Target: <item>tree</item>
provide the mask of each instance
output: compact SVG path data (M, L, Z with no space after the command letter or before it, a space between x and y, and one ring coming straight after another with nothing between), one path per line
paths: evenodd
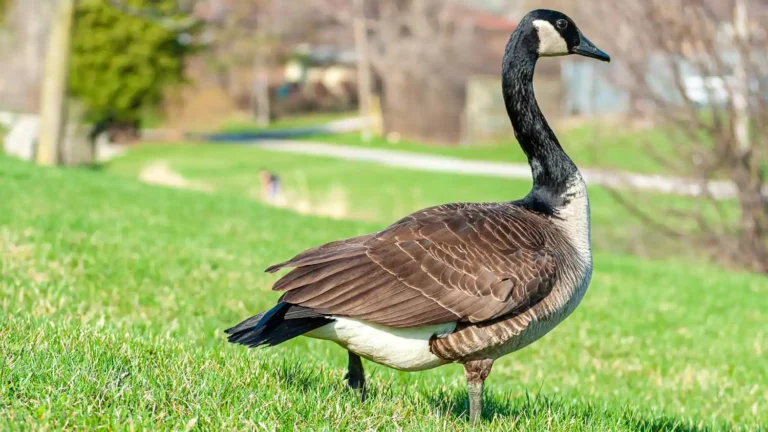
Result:
M247 105L259 123L265 124L271 116L279 116L282 111L295 109L297 100L285 99L279 101L270 85L274 85L276 76L275 72L283 62L300 57L295 48L301 44L312 43L318 29L322 29L325 20L310 7L297 1L273 0L200 0L200 4L208 11L207 28L211 41L205 57L208 64L215 67L219 80L219 85L229 93L241 106Z
M0 25L0 92L0 106L4 110L10 110L20 112L37 112L40 99L39 94L45 54L54 9L52 0L6 0L6 6L3 15L3 21Z
M0 0L0 26L2 26L2 22L5 18L5 13L8 6L8 0Z
M184 59L194 48L189 42L189 32L194 32L194 27L174 28L141 16L130 15L115 7L110 0L81 0L76 11L69 84L72 95L84 104L89 118L98 122L138 124L143 109L159 105L167 89L184 81ZM123 0L126 5L139 9L146 9L169 15L177 13L177 0Z
M379 88L385 131L398 133L409 138L437 142L456 143L461 137L466 84L473 58L473 43L482 43L475 39L473 20L462 19L463 10L452 2L441 0L389 0L365 2L366 31L368 44L365 48ZM312 4L318 11L334 18L343 25L351 26L355 18L353 2L346 0L315 0Z
M218 2L212 14L209 26L215 36L208 55L220 72L229 75L236 71L247 69L251 70L249 101L251 109L259 124L266 126L271 118L268 72L274 61L277 42L272 32L273 4L272 0L230 0L226 2Z
M687 185L701 197L696 208L675 212L676 218L667 218L667 214L649 214L624 193L615 192L616 196L656 229L678 238L694 247L706 247L720 262L724 261L768 274L768 164L765 159L768 152L768 68L768 39L764 30L768 24L768 10L762 2L743 0L640 0L618 3L607 0L594 0L595 15L612 22L609 31L622 30L607 35L621 56L627 89L638 107L634 114L646 114L654 120L659 129L667 132L674 145L661 147L659 142L648 142L645 147L665 166L690 178ZM680 228L689 220L698 228L695 233ZM738 215L728 202L738 202Z
M461 25L454 15L450 4L442 0L411 0L396 2L380 2L375 13L375 25L371 26L371 40L370 59L381 85L385 129L403 134L416 139L451 143L460 139L463 112L465 104L465 88L468 75L468 61L471 57L473 36L473 29Z

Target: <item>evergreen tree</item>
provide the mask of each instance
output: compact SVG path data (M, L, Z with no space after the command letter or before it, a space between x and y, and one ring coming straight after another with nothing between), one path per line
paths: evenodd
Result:
M159 106L167 88L184 82L184 58L194 48L185 42L187 34L160 24L156 21L143 16L133 16L115 8L108 0L79 0L75 18L69 84L72 95L84 104L90 120L126 123L136 123L143 109ZM133 8L162 13L173 14L176 8L176 0L120 0Z

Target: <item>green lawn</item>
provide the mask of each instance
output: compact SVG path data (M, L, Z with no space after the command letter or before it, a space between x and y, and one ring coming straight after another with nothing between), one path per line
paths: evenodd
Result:
M319 112L309 114L293 116L287 116L279 118L271 122L269 126L265 127L260 126L252 120L234 120L226 122L219 128L218 132L227 133L245 133L296 128L301 128L322 125L331 122L357 116L356 112Z
M148 165L161 161L183 176L219 193L256 198L260 197L258 170L266 168L280 174L284 184L284 196L292 207L302 212L316 213L383 224L390 223L408 213L428 206L457 201L501 201L522 198L530 189L530 181L487 177L413 171L371 164L269 151L252 146L202 145L147 145L133 150L123 157L106 165L105 170L136 178ZM597 248L607 251L652 256L656 255L699 257L699 253L684 242L666 237L644 225L602 188L593 186L590 190L593 224L593 241ZM633 194L631 198L639 206L647 211L685 210L702 204L693 199L649 194ZM678 218L676 225L684 229L694 229L690 221ZM732 204L726 206L730 217L735 219L738 208Z
M278 297L268 289L277 276L264 274L262 269L309 246L378 229L383 224L330 220L267 207L234 194L205 193L152 186L109 173L74 169L43 169L0 156L0 425L0 429L329 430L467 430L462 368L455 365L421 373L401 373L366 363L372 390L369 400L361 404L343 385L345 353L331 343L301 339L275 349L251 351L227 344L222 329L270 306ZM597 253L592 287L578 311L549 336L528 348L498 361L487 384L487 416L480 430L666 430L670 431L752 429L768 426L768 326L768 281L760 276Z
M560 141L567 152L581 166L626 170L631 172L652 173L674 172L671 168L664 165L653 152L648 150L651 145L655 152L666 154L672 145L672 137L660 129L651 129L633 132L612 127L601 127L597 125L586 125L563 131L557 131ZM460 158L464 159L527 163L525 156L516 141L510 125L509 139L486 143L474 143L464 146L440 146L408 141L393 143L382 137L374 137L368 144L362 141L359 134L353 133L325 136L308 137L307 139L337 144L373 148L381 148ZM675 172L678 176L683 173Z
M4 151L4 142L5 138L9 131L9 129L6 125L2 124L0 124L0 153L1 155Z

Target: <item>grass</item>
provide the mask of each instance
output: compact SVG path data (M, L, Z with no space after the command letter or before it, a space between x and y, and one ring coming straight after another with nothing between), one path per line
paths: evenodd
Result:
M362 404L342 384L345 353L333 344L301 338L273 350L250 351L227 344L222 331L232 323L272 305L278 296L268 290L275 277L260 270L309 246L378 229L383 224L331 220L270 208L233 194L215 194L154 187L108 173L70 169L43 169L0 156L0 373L0 425L1 429L324 430L467 430L462 368L454 365L422 373L401 373L366 363L372 397ZM591 290L576 313L547 337L528 348L498 361L488 382L486 418L479 430L631 431L755 430L768 425L768 327L768 281L760 276L597 253Z
M660 162L648 149L649 143L653 143L654 150L663 154L669 150L672 145L672 137L660 129L651 129L633 132L591 124L557 132L564 147L569 154L580 166L587 167L618 169L632 172L649 173L671 173L670 169ZM527 163L525 156L514 138L510 127L509 139L463 146L440 146L404 140L396 143L389 142L386 138L377 136L367 143L362 141L359 134L351 133L328 136L307 137L307 139L343 145L373 148L382 148L474 160L483 160L522 163Z
M266 168L280 174L286 199L296 210L384 224L398 219L405 214L428 206L457 201L503 201L522 197L530 191L531 181L402 170L369 163L358 163L340 160L275 152L247 146L205 145L191 145L143 146L106 165L105 170L136 178L147 165L161 160L189 180L201 183L217 192L260 199L259 170ZM666 255L697 257L699 253L678 240L668 238L648 228L613 198L607 190L593 186L590 190L593 224L593 242L602 250L620 253L632 253L645 256ZM668 209L683 211L702 204L693 199L649 194L635 194L632 199L647 211L656 211L662 214ZM678 228L693 230L689 222L679 218ZM729 205L729 217L736 218L737 206Z
M351 117L355 117L358 113L350 112L319 112L302 115L288 116L279 118L273 121L266 127L261 126L251 120L234 120L228 121L221 125L218 132L225 133L246 133L263 131L310 127L311 126L317 126Z

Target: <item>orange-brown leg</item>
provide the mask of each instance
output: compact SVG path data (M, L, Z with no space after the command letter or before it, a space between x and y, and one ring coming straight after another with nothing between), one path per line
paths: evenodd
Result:
M484 382L490 373L492 368L493 360L489 359L481 360L471 361L464 364L468 390L469 408L470 422L475 425L481 417Z

